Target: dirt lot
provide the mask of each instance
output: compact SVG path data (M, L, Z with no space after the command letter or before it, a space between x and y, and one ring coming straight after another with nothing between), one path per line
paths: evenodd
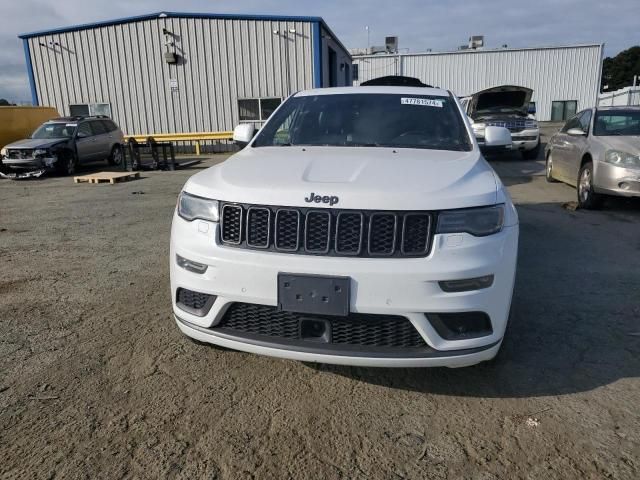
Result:
M466 369L396 370L320 367L195 345L182 336L172 321L169 293L168 244L171 215L180 187L196 169L171 173L145 173L140 181L112 186L73 185L68 178L52 178L23 182L0 181L0 478L190 478L485 478L640 478L640 206L637 202L611 201L602 212L569 211L561 206L576 196L572 187L544 182L539 162L495 162L517 203L521 222L521 242L513 318L508 336L496 362Z

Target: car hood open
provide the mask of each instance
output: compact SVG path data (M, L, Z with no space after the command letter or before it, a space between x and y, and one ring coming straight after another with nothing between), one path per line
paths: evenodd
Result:
M470 96L470 101L469 116L474 119L479 116L494 115L509 113L513 113L526 116L528 112L528 107L534 90L522 86L506 85L501 85L478 92Z
M340 198L333 208L388 210L436 210L495 204L498 186L493 171L477 150L469 151L454 151L360 147L247 147L226 161L193 176L185 187L185 191L202 197L244 203L325 208L330 205L305 201L312 194Z

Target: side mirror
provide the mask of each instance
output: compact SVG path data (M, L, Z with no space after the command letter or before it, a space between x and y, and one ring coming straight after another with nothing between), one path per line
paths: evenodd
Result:
M528 114L534 115L535 113L536 115L536 107L534 103L530 103L528 107Z
M512 144L511 133L507 128L495 126L486 126L484 134L485 140L484 147L510 147Z
M251 124L240 124L235 127L233 133L233 141L243 149L252 139L255 134L255 127Z
M86 138L89 136L86 133L82 132L78 132L77 134L77 138L82 139L82 138Z
M586 132L579 128L572 128L567 131L568 136L569 135L574 136L586 136Z

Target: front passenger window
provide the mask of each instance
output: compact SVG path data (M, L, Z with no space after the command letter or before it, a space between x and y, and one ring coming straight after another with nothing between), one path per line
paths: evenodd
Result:
M566 124L564 126L561 131L562 133L566 133L569 129L576 128L580 128L580 123L579 118L580 117L576 116L568 120Z
M580 127L584 132L588 133L591 119L591 110L586 110L580 117Z
M89 137L93 135L93 133L90 127L89 123L85 122L84 123L80 123L78 127L78 137L81 138Z

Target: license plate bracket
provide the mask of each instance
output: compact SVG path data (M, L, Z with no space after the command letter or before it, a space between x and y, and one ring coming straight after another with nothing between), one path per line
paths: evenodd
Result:
M339 316L347 316L350 311L350 277L330 276L303 274L278 273L278 310L300 313Z

